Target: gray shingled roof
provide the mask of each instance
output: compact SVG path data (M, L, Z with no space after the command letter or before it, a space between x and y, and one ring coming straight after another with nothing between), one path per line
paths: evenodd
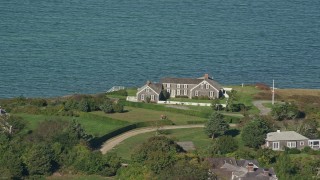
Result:
M206 79L201 78L203 79L201 79L197 78L199 79L185 78L173 78L165 77L167 78L162 78L160 81L160 83L168 83L185 84L192 84L196 85L200 83L204 80L205 80L211 84L213 86L218 89L218 90L223 89L221 85L217 82L211 79L212 78Z
M199 79L185 78L175 78L165 77L167 78L163 78L159 81L162 83L169 83L184 84L198 84L203 81L203 79Z
M292 139L292 141L299 140L304 140L308 139L308 138L294 131L285 131L281 132L272 132L267 134L267 136L266 140L269 141L274 141L287 140L291 141Z
M159 94L161 93L162 89L162 84L158 83L152 84L153 83L149 84L149 87L153 89L153 90Z

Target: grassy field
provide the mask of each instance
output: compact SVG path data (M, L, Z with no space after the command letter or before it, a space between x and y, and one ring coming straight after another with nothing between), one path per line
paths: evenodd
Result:
M256 114L260 113L259 112L259 110L254 106L252 102L253 100L254 95L255 95L261 91L254 86L243 86L245 87L239 86L227 86L230 87L237 91L237 100L236 102L245 104L248 107L250 107L249 113Z
M185 129L169 130L165 130L164 133L167 136L174 139L176 141L191 141L193 142L197 149L205 149L210 143L211 139L206 136L203 130L203 128L194 128L192 129ZM146 133L142 134L129 138L121 143L120 145L116 146L113 152L116 152L118 156L122 158L126 161L130 161L131 156L133 152L133 149L139 146L140 145L149 138L155 135L155 132L149 132L151 133Z
M28 121L27 129L35 129L40 122L47 120L53 119L57 119L70 120L75 119L84 127L87 132L88 133L96 136L100 136L105 134L115 129L123 126L129 123L124 121L116 120L102 116L93 115L86 113L81 113L80 117L76 117L56 116L36 115L24 114L15 114L22 117L26 120Z
M175 113L169 112L152 110L140 108L130 107L125 107L125 110L128 112L122 113L106 114L100 111L95 112L91 112L96 115L110 117L110 118L122 120L130 122L135 122L152 121L159 120L161 116L162 115L166 115L168 119L172 121L176 124L178 125L187 124L187 121L204 121L208 119L198 117Z

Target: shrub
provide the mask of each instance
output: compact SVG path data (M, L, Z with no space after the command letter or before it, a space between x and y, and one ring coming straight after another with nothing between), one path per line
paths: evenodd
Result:
M113 108L115 112L120 113L124 112L124 106L120 103L115 103L114 105L113 103Z
M238 143L233 137L229 136L223 136L214 140L214 141L210 147L209 146L209 151L212 156L220 154L225 154L233 152L238 149Z
M101 110L106 113L113 113L114 112L114 108L112 102L110 100L106 100L100 107Z
M285 147L285 151L289 154L300 154L301 152L299 149L295 148L289 148Z

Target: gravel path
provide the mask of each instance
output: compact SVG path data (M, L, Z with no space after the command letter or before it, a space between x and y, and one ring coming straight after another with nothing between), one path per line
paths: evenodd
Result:
M102 146L100 150L102 153L103 154L104 154L111 150L117 145L126 139L136 135L149 132L156 131L156 128L152 127L147 127L149 128L142 128L129 131L113 138L106 141ZM202 124L200 125L188 125L170 126L164 126L160 129L163 130L175 129L194 128L202 128L205 126ZM230 127L234 127L237 125L233 124L230 124Z
M254 106L256 106L260 111L260 115L267 115L271 112L271 108L266 108L268 107L263 106L263 103L271 103L271 101L265 100L260 100L256 101L253 101Z

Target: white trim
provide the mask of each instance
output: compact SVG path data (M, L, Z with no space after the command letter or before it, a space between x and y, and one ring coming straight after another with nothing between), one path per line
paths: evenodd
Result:
M209 97L214 97L214 91L210 91L209 93Z
M288 141L287 143L287 147L292 148L296 148L297 146L296 147L296 142L294 141Z
M199 96L199 91L195 91L195 96L199 97L197 96Z
M184 84L183 87L185 89L189 88L188 87L188 84Z
M280 148L280 143L278 142L272 142L272 149L275 150L279 150Z
M191 89L190 88L190 92L192 95L192 91L203 83L205 82L209 84L211 87L219 92L221 90L219 90L209 83L208 81L204 80L197 85Z
M166 89L167 92L170 93L171 93L171 90L170 89Z
M139 94L143 91L148 87L155 93L159 96L159 93L158 93L150 87L147 85L144 86L146 87L142 87L139 92L136 93Z
M186 97L188 94L188 90L186 89L184 89L184 93L183 93Z
M151 95L151 100L150 98L151 101L155 101L155 96L153 95Z
M167 86L165 87L170 88L170 83L167 83Z
M209 89L209 83L206 84L206 89Z
M304 141L300 141L300 146L304 146Z
M180 96L180 89L177 89L176 94L178 96Z
M182 85L178 84L177 85L177 89L180 89L180 86Z
M141 94L140 97L141 100L145 100L144 95L145 94Z

